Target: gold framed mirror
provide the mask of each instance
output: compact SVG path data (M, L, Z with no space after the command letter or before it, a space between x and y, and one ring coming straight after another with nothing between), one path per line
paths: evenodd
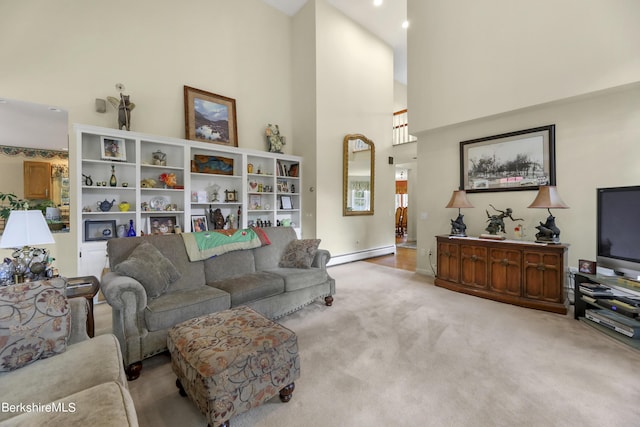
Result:
M362 134L347 134L343 140L343 216L374 215L374 206L375 146L373 142Z

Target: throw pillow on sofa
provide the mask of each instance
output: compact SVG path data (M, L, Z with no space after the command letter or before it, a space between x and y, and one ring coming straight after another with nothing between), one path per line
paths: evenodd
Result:
M319 239L302 239L300 240L294 240L289 243L279 263L279 267L292 268L302 268L309 269L314 259L321 240Z
M9 371L19 368L35 361L56 355L65 351L70 330L70 308L65 294L66 282L63 278L45 280L4 286L0 286L0 300L2 304L0 308L0 371Z
M135 279L142 284L149 298L156 298L161 295L168 289L169 285L180 278L181 274L170 260L163 255L156 247L147 242L143 242L135 248L127 259L116 265L114 269L117 273L131 277Z

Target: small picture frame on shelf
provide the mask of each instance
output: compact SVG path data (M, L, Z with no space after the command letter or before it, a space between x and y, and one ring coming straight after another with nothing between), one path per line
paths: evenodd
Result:
M281 205L281 209L285 210L288 209L293 209L292 200L290 196L280 196Z
M108 240L116 236L116 220L86 220L84 226L84 241L99 241Z
M227 203L231 202L235 202L238 200L237 197L237 191L235 190L225 190L225 202Z
M249 209L252 210L258 210L262 209L261 202L261 196L259 195L250 195L249 200Z
M101 159L104 160L119 161L123 162L126 161L126 153L125 140L121 138L116 138L104 136L100 136L101 144Z
M207 191L197 190L199 191L192 191L191 194L191 202L194 203L208 203Z
M206 215L193 215L191 216L192 228L192 232L197 232L208 231L207 219Z
M277 184L277 191L280 193L288 193L289 191L288 183L285 181L278 181Z
M592 274L596 274L597 264L597 263L593 261L585 260L580 259L578 262L579 266L579 272L583 273Z
M175 233L175 227L177 224L177 220L176 216L158 216L154 217L149 217L148 224L148 233L157 235L170 234Z

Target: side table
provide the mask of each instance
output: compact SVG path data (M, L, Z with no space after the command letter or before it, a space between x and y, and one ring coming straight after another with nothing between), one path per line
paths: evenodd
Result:
M67 285L66 294L67 298L72 298L83 297L87 299L89 303L89 312L87 318L87 334L93 339L95 331L93 311L93 299L98 292L100 287L98 279L94 276L83 276L81 277L67 278Z

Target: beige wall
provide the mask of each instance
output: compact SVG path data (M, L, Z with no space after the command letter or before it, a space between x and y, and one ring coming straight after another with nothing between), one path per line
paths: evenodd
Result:
M409 118L414 133L439 127L635 82L640 74L640 56L638 52L640 4L637 0L541 0L534 2L505 0L463 1L431 0L408 0L408 15L412 22L408 35L408 52Z
M306 48L315 52L315 63L312 68L308 56L294 56L294 67L309 67L309 80L314 77L313 87L315 102L315 109L301 105L313 100L295 96L296 116L303 111L313 116L297 118L295 123L304 122L308 131L305 136L305 165L315 159L318 178L315 182L313 195L309 191L310 182L305 181L305 193L315 199L315 218L305 218L304 227L311 221L315 222L316 235L323 239L323 245L335 256L394 245L393 215L394 203L394 167L388 164L387 158L392 155L391 148L393 100L393 54L391 48L353 22L324 0L311 0L294 19L294 28L312 44ZM375 204L375 216L342 217L342 144L344 136L351 133L361 133L374 141L376 149ZM308 29L312 22L315 33L310 35ZM314 144L313 148L306 146L307 142Z
M450 220L458 215L455 209L444 209L452 193L459 186L459 141L550 124L556 124L556 154L557 188L562 198L571 208L551 210L561 231L560 240L569 244L569 264L577 267L577 259L595 260L596 240L596 188L632 185L640 184L640 169L637 162L640 155L640 83L631 86L514 112L503 115L422 133L418 147L419 168L418 179L421 195L418 201L418 270L429 275L431 271L427 255L430 248L435 255L435 235L448 234L450 230ZM491 212L490 203L499 209L513 208L515 218L522 217L528 240L534 239L536 231L534 227L548 215L545 209L526 209L536 196L534 191L468 194L474 209L463 209L468 235L476 236L485 231L487 215L485 209ZM506 219L508 237L515 238L513 229L516 224Z
M141 0L136 2L117 0L94 2L27 0L3 4L0 19L0 37L14 42L1 44L0 55L7 59L0 70L0 95L9 98L59 106L68 110L70 122L116 128L116 115L110 104L105 115L94 111L94 99L118 95L114 84L122 82L136 107L132 115L132 130L153 134L184 137L183 84L236 99L240 147L265 150L264 128L267 123L278 123L283 135L288 137L284 152L304 156L303 223L305 237L322 237L324 247L337 254L393 244L393 167L386 164L391 144L391 114L393 110L393 55L390 48L336 11L323 0L313 1L293 19L260 1L191 0L187 2ZM342 217L342 137L351 132L362 132L375 141L377 152L376 179L376 216L358 219ZM77 229L51 251L61 253L58 264L65 275L76 275L75 245ZM69 162L76 164L73 135ZM72 167L71 180L78 179Z
M292 111L292 85L291 18L258 0L227 1L223 0L192 0L185 2L154 0L93 2L71 1L24 0L19 2L3 2L0 17L0 56L0 96L44 104L56 105L68 110L70 122L116 128L117 121L114 109L109 104L106 115L95 112L94 99L118 95L114 84L122 82L136 107L132 114L132 130L175 137L184 137L183 84L236 99L239 143L240 147L266 150L264 130L267 123L277 123L288 141L283 151L291 154L294 149ZM52 249L62 273L71 276L76 274L76 238L75 229ZM74 136L71 132L70 164L75 165ZM71 180L76 179L76 171L71 168ZM72 204L77 196L72 193Z
M554 1L542 0L533 7L529 3L504 0L491 0L478 4L429 0L408 0L408 10L413 22L408 36L409 52L409 121L418 138L418 186L421 190L418 206L418 271L430 274L436 262L429 263L429 249L435 254L435 235L450 233L450 219L456 216L455 210L444 208L453 190L459 187L459 141L551 124L556 124L557 189L571 209L554 211L563 241L570 244L569 263L575 266L578 258L595 259L596 187L638 185L640 178L638 165L640 126L640 57L638 53L640 3L633 0ZM468 197L476 208L463 210L470 235L484 233L490 203L500 209L513 208L516 217L523 217L528 240L534 238L536 225L546 217L546 210L526 209L537 193L525 191L472 194ZM515 225L507 221L510 238Z

